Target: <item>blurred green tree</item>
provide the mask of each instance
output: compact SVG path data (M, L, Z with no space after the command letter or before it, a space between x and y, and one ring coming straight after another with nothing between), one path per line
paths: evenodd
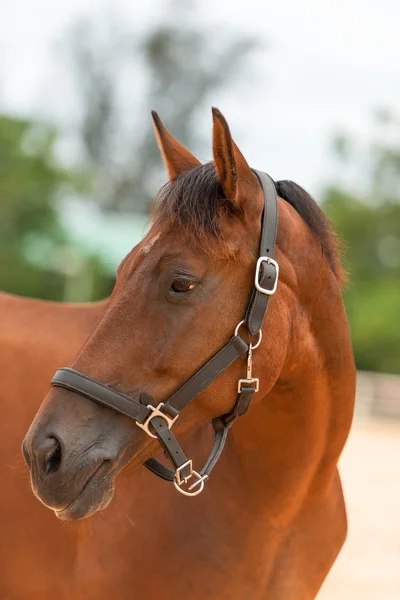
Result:
M150 109L156 109L168 127L181 142L195 151L200 139L195 124L198 111L209 105L217 90L230 88L240 74L243 86L243 68L257 44L256 40L246 38L226 29L222 32L200 22L196 5L186 0L171 0L160 5L162 9L159 15L155 14L149 26L143 31L135 31L120 17L101 14L78 22L67 35L64 46L75 87L80 119L78 134L83 152L84 160L93 173L94 184L93 195L104 209L146 213L154 192L165 179L151 124Z
M64 300L66 289L71 289L70 277L71 261L68 257L70 252L67 238L59 220L58 203L64 196L85 189L85 178L81 172L70 171L60 166L55 157L55 145L57 141L57 132L53 125L8 115L0 115L0 289L15 294L59 300ZM99 273L98 262L94 258L91 263L94 294L104 295L103 287L108 286L103 275Z
M61 295L62 283L61 278L37 267L27 259L25 243L30 236L43 237L50 245L62 242L63 233L59 225L55 207L55 201L61 187L69 182L68 173L57 165L54 159L54 145L56 138L56 131L52 126L25 119L0 114L0 273L1 289L14 293L45 297L57 297Z
M344 263L349 275L349 281L344 291L344 296L351 329L357 367L361 369L400 373L400 121L385 111L380 111L376 116L372 140L367 146L360 145L345 136L338 137L335 142L336 153L339 159L340 172L337 176L338 182L326 189L323 200L323 208L344 241ZM351 177L358 181L358 186L350 183Z

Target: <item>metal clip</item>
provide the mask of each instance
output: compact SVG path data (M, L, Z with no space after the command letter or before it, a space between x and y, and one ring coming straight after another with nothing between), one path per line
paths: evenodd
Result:
M238 384L238 390L239 394L242 390L242 387L251 384L253 384L255 388L255 392L258 392L259 388L259 378L252 378L252 358L253 348L251 343L249 347L247 359L246 378L239 379Z

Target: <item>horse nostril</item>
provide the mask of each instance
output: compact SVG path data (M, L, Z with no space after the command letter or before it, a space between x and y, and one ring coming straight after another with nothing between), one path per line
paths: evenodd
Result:
M62 455L61 446L58 440L54 437L49 437L39 450L38 453L38 457L39 465L44 475L47 476L53 473L57 472L60 467L61 463Z

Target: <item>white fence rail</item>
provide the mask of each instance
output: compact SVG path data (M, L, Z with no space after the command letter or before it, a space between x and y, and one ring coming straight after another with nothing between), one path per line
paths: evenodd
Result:
M375 416L396 418L400 419L400 376L362 371L357 372L357 385L356 416L367 417Z

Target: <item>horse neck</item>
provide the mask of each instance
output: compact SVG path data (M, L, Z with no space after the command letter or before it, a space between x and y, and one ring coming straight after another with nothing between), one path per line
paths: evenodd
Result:
M263 330L263 344L254 356L254 376L260 377L260 392L249 412L232 427L229 442L234 462L239 465L253 498L257 502L281 523L289 518L315 489L324 494L336 476L337 462L349 431L353 412L355 389L355 371L348 326L339 284L323 256L317 242L297 214L297 235L293 236L293 223L288 223L284 206L280 213L279 260L284 267L280 293L276 298L272 298Z

